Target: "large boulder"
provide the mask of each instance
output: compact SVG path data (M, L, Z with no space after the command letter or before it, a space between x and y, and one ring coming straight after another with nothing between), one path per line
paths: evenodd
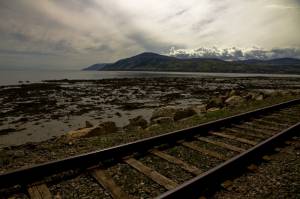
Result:
M157 118L162 117L173 117L176 111L176 109L169 107L162 107L164 108L160 108L155 110L154 111L151 117L151 121L152 121Z
M235 96L237 95L233 96L230 97L225 100L225 104L229 106L236 106L242 104L245 100L243 97L239 96Z
M86 128L90 128L94 126L93 125L91 122L87 121L85 123Z
M263 94L258 94L260 95L255 96L255 100L260 101L264 100L264 98L265 98Z
M206 112L207 110L207 105L206 104L202 104L200 105L196 105L192 107L196 112L198 114L202 114Z
M6 151L2 151L0 154L0 166L3 167L9 165L9 164L11 161L11 159L15 157L15 154L12 153L12 154L7 151L6 153ZM24 157L23 155L22 157Z
M73 139L87 137L89 133L93 128L83 128L81 129L69 131L66 135L67 138L69 139Z
M153 119L151 123L154 124L159 124L164 125L165 124L169 124L173 122L174 122L174 121L172 117L160 117Z
M247 100L255 100L259 101L264 100L266 96L264 95L266 94L259 92L261 93L249 92L244 98Z
M160 127L160 125L158 124L153 124L149 126L144 130L146 130L150 132L157 131Z
M247 100L255 100L260 101L265 99L266 97L266 93L260 92L249 92L244 98Z
M192 116L196 114L197 114L195 110L191 108L187 108L183 109L180 109L175 112L174 117L173 116L174 121L176 121Z
M126 127L139 127L143 128L143 129L147 127L148 123L142 116L137 116L137 117L130 119L129 120L129 125Z
M109 122L104 122L99 125L96 127L84 128L76 130L71 131L66 134L66 137L70 139L83 138L84 138L103 135L117 132L118 129L117 128L115 123L113 122L107 121Z
M207 111L207 113L212 112L219 111L220 109L221 108L212 107L214 108L209 108Z
M209 100L207 104L206 109L215 108L220 108L224 107L224 97L220 97L222 96L218 97L214 97Z
M251 100L255 99L255 97L257 94L253 92L248 92L244 97L245 100Z
M94 132L96 135L100 135L97 133L104 134L114 133L118 131L118 129L115 123L116 122L108 121L106 122L104 122L98 125L98 127L94 128Z
M240 92L237 90L233 90L229 91L227 96L230 97L238 95L240 95Z

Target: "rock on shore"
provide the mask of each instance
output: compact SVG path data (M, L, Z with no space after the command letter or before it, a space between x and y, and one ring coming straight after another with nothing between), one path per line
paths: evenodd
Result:
M108 122L104 122L95 127L84 128L68 132L65 136L69 139L84 138L90 137L103 135L117 132L118 128L117 128L115 123L110 121Z

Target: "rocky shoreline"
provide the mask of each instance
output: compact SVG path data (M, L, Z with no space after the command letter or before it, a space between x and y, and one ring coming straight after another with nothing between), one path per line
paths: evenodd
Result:
M268 79L256 78L170 78L160 78L144 79L135 79L104 80L90 81L76 81L64 80L47 82L43 84L36 84L22 85L18 87L0 87L2 105L1 118L2 135L12 133L2 128L7 124L17 128L32 122L43 124L43 120L58 120L68 121L65 117L75 117L68 111L77 104L77 109L72 113L82 117L81 124L72 126L61 134L39 142L30 142L15 146L3 146L0 154L0 172L70 156L120 144L199 124L199 123L219 118L274 103L298 97L300 92L300 81L296 79L272 78ZM118 118L123 117L128 119L125 125L118 125L114 118L96 119L104 116L101 112L103 107L109 107L108 112ZM84 115L94 111L99 113L99 115L87 117ZM35 106L18 105L20 101L30 103ZM90 112L81 107L89 106ZM22 115L21 118L16 119L16 115Z
M95 125L104 122L113 121L117 127L123 127L129 124L129 121L141 116L149 123L154 110L159 108L166 107L178 109L182 109L190 107L203 110L203 106L208 106L205 108L222 108L224 104L231 104L241 100L239 95L243 95L248 100L254 98L258 98L262 99L269 93L275 92L290 91L296 92L300 89L299 78L210 78L133 78L98 80L68 80L46 81L44 83L24 84L12 86L0 86L0 148L13 145L19 145L28 142L39 142L64 135L70 131L85 127L87 121L91 124ZM230 99L225 99L229 93L233 97Z

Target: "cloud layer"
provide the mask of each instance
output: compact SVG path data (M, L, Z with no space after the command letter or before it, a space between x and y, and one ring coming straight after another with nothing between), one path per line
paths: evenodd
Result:
M16 0L0 1L0 67L15 66L25 66L67 68L77 68L97 62L109 62L145 51L151 51L159 53L168 53L172 45L177 49L196 49L201 45L210 50L209 46L217 46L223 53L232 46L238 49L247 49L251 46L258 46L263 49L274 49L265 51L271 52L285 48L284 52L299 53L296 49L300 47L300 28L299 24L300 16L300 2L296 0L253 0L249 1L233 0L142 0L116 0L112 1L96 0L45 0L41 1L31 0L20 1ZM232 50L238 54L233 57L239 56L239 50ZM246 52L242 51L244 57Z
M231 48L216 48L218 47L207 48L203 47L195 49L177 49L172 47L167 55L168 55L180 58L214 58L226 60L237 60L256 59L260 59L265 60L269 59L284 58L288 57L291 58L296 58L300 59L300 48L276 48L268 50L256 47L245 49L233 47Z

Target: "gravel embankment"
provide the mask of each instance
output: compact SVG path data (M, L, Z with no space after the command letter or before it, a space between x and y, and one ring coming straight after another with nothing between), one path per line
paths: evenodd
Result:
M279 153L274 154L270 156L271 160L263 163L259 165L257 171L253 172L249 172L233 180L232 185L227 188L216 193L212 198L215 199L230 199L234 198L241 199L245 199L249 198L264 199L268 198L273 199L295 199L300 198L300 137L297 137L288 145L282 148L280 148Z

